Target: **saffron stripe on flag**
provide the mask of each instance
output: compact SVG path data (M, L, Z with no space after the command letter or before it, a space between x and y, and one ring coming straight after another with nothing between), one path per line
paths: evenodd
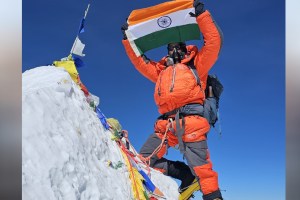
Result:
M128 22L129 26L130 26L159 17L160 16L167 15L174 12L190 8L193 8L193 0L174 0L176 1L171 1L163 3L150 7L136 10L132 11L128 19Z

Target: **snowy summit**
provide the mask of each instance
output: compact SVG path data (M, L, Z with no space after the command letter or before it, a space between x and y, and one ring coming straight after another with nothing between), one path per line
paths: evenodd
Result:
M117 168L111 166L115 166L119 163L125 163L119 147L115 141L111 140L111 132L105 130L93 109L87 102L84 94L72 80L68 73L64 69L51 66L44 66L29 70L23 73L22 78L22 140L23 144L22 149L22 200L35 200L45 199L54 200L58 199L69 200L79 199L108 200L130 200L134 199L128 170L125 164ZM174 200L178 199L177 184L174 180L160 173L155 170L151 170L151 179L156 186L162 191L168 200Z

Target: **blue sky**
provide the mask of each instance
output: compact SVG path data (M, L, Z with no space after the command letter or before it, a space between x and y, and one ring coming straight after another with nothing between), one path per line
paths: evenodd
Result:
M226 200L280 200L285 199L285 1L281 0L247 1L243 0L221 1L212 0L204 1L205 8L209 10L224 33L224 43L219 59L210 72L217 74L224 86L224 91L221 98L220 107L222 134L220 137L213 129L209 135L209 147L214 168L219 174L220 187ZM55 60L68 56L78 30L79 24L88 3L92 3L85 23L85 33L80 35L82 42L86 44L84 61L87 66L79 69L81 80L86 85L90 92L101 98L100 108L107 117L116 117L129 132L129 138L138 151L147 138L153 131L153 125L158 114L153 98L154 84L145 78L136 71L128 59L121 42L122 36L120 29L126 18L132 10L158 4L164 1L153 0L129 1L124 0L106 1L68 0L23 0L23 56L22 71L39 66L50 64ZM162 47L151 51L145 55L157 61L167 53L166 48ZM170 150L167 158L180 161L182 157L176 150ZM197 44L200 48L203 41L192 41L187 44Z

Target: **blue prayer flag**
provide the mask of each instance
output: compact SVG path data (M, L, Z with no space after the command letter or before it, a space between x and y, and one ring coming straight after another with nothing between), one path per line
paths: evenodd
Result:
M85 20L84 17L81 21L78 33L79 34L84 32L84 26Z
M78 56L74 54L72 54L72 58L74 61L76 68L78 68L85 67L85 64L82 59Z
M144 180L144 183L147 188L152 192L154 192L156 188L156 187L152 182L148 176L143 170L139 170L139 173L143 176Z
M102 112L101 112L100 108L96 107L96 111L97 115L100 120L102 124L105 128L107 130L110 128L106 120L106 118Z

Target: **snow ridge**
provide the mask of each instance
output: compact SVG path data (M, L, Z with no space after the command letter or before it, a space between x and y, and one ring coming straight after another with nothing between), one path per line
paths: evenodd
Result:
M108 166L106 161L110 161L114 164L120 162L125 163L117 144L111 140L110 131L105 131L96 114L86 101L84 94L72 80L68 73L64 69L51 66L43 66L24 72L22 76L22 154L22 199L47 199L52 200L57 199L72 200L76 199L127 200L133 199L130 181L128 178L128 171L125 165L117 169ZM153 181L163 192L168 199L175 200L178 198L177 185L175 181L153 170L150 175Z

